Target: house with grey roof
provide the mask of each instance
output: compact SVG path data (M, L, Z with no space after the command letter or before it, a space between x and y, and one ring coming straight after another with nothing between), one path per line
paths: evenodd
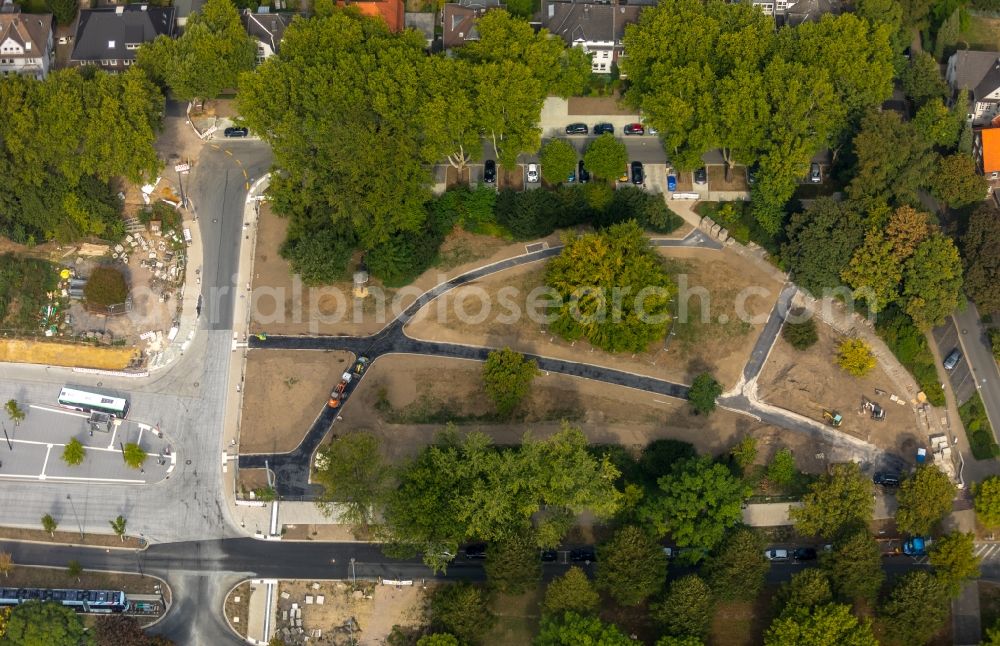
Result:
M946 72L946 79L955 95L963 89L969 92L968 118L974 126L988 125L1000 112L1000 52L992 51L963 51L955 52L949 59Z
M450 2L445 4L442 11L442 45L445 50L459 47L467 42L479 40L479 34L476 24L479 18L487 11L505 6L498 0L460 0L460 2Z
M623 52L623 39L626 25L637 22L643 7L632 5L619 5L543 0L538 17L542 27L546 28L552 34L561 38L570 46L580 47L591 56L593 73L610 73Z
M175 9L171 7L160 7L143 4L130 5L82 10L78 20L73 51L70 60L75 65L96 65L108 71L123 71L134 62L139 47L161 35L173 37L175 32Z
M9 0L5 0L0 9L0 75L15 74L31 76L41 81L46 77L51 65L51 54L53 50L53 16L49 14L25 14Z
M245 8L242 18L244 28L247 32L257 43L257 62L260 63L277 53L284 34L289 24L289 18L280 14L270 13L268 7L259 7L257 13Z
M774 17L777 24L782 25L795 26L804 22L819 20L821 16L827 13L840 14L843 8L841 0L750 0L752 5L759 8L766 15Z

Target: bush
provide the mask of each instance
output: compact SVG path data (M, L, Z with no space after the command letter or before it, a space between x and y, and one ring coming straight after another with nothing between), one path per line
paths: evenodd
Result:
M95 269L90 275L84 288L84 296L88 306L100 308L124 303L128 295L128 287L124 275L118 270L112 267L104 266Z
M1000 328L990 328L988 332L989 338L993 355L996 360L1000 361Z
M945 396L939 380L934 360L923 333L919 331L908 316L895 306L889 306L880 313L876 325L876 331L896 357L913 376L923 390L930 404L937 406L945 406Z
M386 242L372 249L365 257L371 275L378 278L388 287L393 288L409 284L434 264L443 238L431 232L418 233L410 232L401 232L394 235Z
M354 239L335 228L330 226L300 237L290 232L280 251L281 256L290 262L293 273L299 274L306 285L316 285L329 284L348 278L348 265L356 244Z
M704 373L697 376L692 383L688 395L690 405L696 414L708 414L715 410L716 406L715 400L722 394L722 385L710 374Z
M782 336L791 346L797 350L803 351L814 345L818 340L817 328L814 319L809 318L801 322L794 323L790 322L786 322L782 331ZM793 313L793 316L799 316L801 313Z
M1000 448L995 441L992 428L986 413L981 397L977 391L966 403L959 407L960 416L965 429L973 456L978 460L991 459L1000 455Z

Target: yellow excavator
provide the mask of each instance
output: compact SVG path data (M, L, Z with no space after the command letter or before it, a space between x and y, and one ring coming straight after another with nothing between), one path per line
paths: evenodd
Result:
M842 422L842 416L839 412L823 409L823 416L827 423L836 428L840 426Z

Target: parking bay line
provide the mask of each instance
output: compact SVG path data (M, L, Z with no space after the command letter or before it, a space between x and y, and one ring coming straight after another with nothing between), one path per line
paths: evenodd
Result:
M8 479L29 480L44 480L48 483L55 482L85 482L115 484L148 484L147 480L127 479L97 478L62 476L48 476L47 478L37 475L9 474L3 474L0 478L0 480Z

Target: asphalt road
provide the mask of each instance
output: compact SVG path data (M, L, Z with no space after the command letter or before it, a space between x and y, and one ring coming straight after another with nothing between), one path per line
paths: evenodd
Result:
M964 310L954 311L952 318L959 332L959 341L964 355L970 364L973 378L983 400L986 411L994 431L994 435L1000 442L1000 371L992 354L991 347L984 327L980 321L980 315L974 304L970 300Z
M976 381L968 360L963 350L961 359L952 370L946 371L949 383L959 406L971 398L976 391ZM941 356L942 360L954 349L962 350L959 341L959 330L950 316L943 324L933 329L932 334Z

